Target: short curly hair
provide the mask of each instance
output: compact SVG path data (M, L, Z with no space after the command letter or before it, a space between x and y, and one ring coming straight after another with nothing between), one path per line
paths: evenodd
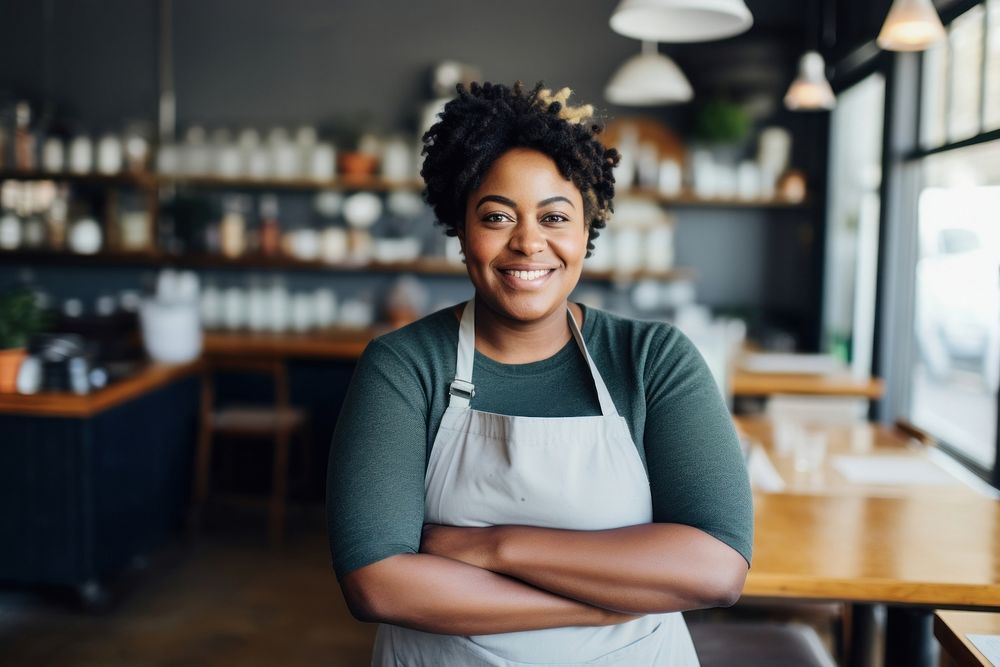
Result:
M438 121L423 136L422 153L425 157L421 171L425 184L424 197L449 236L455 236L464 227L467 198L479 185L493 162L508 150L515 148L531 148L548 155L565 178L572 181L582 194L585 218L588 231L587 254L589 258L600 229L604 228L613 210L614 182L613 170L621 157L615 149L606 148L597 138L604 126L592 120L593 106L572 107L566 104L571 91L566 87L553 94L539 83L528 91L520 81L511 87L485 82L457 86L458 97L447 103Z

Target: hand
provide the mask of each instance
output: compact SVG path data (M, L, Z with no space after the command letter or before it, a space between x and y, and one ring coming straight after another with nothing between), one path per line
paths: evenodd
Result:
M497 571L497 556L501 532L500 527L461 527L427 524L423 528L420 552L457 560L486 570Z

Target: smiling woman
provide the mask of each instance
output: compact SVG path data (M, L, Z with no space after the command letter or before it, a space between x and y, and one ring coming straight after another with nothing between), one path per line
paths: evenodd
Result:
M594 240L610 215L617 153L600 145L590 107L567 107L568 93L483 84L460 92L425 138L427 198L447 232L460 238L475 298L372 341L359 362L335 431L328 478L328 519L333 562L349 607L359 619L381 622L372 659L375 665L509 665L534 664L697 665L697 657L679 611L730 604L739 597L750 561L752 509L748 482L730 417L708 369L688 339L667 324L634 321L568 302Z

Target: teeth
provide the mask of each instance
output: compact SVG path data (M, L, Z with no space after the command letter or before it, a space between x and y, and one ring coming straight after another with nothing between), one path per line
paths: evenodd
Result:
M548 274L551 270L534 270L530 271L514 270L506 270L505 273L512 275L520 279L529 281L534 280Z

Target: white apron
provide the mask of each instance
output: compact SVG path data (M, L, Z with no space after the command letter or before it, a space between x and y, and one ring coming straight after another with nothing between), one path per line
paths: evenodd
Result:
M652 522L652 512L648 478L623 416L619 416L608 391L587 349L571 311L567 316L575 340L589 367L601 406L601 416L546 418L499 415L470 409L469 402L475 392L472 377L475 337L475 298L466 304L460 326L456 378L450 389L450 401L432 447L425 478L425 523L459 526L525 525L578 530L602 530ZM681 613L652 614L621 624L602 627L569 627L475 636L438 635L386 624L378 628L372 662L374 667L470 667L540 665L605 665L698 667L698 661Z

